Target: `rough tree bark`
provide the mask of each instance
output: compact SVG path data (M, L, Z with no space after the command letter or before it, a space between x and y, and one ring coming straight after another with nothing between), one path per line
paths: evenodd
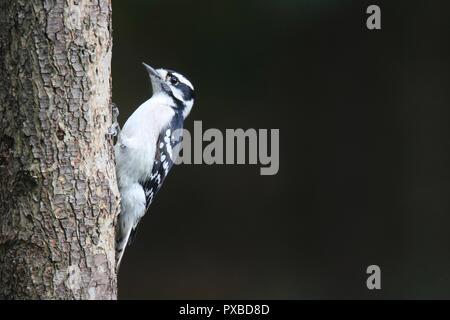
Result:
M0 0L0 299L116 299L116 290L114 228L119 196L116 182L112 143L105 135L112 122L111 105L111 80L110 75L112 40L111 35L111 0Z

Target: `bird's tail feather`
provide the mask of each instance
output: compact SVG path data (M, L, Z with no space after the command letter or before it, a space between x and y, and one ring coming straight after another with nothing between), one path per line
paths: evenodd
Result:
M119 240L116 246L116 257L117 261L116 266L116 272L118 272L123 255L127 246L128 240L129 240L132 229L130 227L125 237L122 237L121 240Z

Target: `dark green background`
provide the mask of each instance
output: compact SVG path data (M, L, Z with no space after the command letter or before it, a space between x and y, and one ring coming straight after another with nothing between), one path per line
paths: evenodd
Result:
M150 97L151 89L142 61L156 67L168 67L184 74L195 84L197 99L185 126L191 130L194 120L203 120L203 128L280 128L280 170L277 176L260 176L258 166L183 165L175 167L140 226L135 242L127 249L119 275L120 298L228 299L365 298L450 298L449 133L450 82L449 1L307 1L163 0L117 1L113 3L114 42L113 59L113 99L121 108L121 124L138 105ZM365 26L367 5L374 3L382 7L382 31L368 31ZM382 291L367 291L365 269L372 264L380 265L382 272Z

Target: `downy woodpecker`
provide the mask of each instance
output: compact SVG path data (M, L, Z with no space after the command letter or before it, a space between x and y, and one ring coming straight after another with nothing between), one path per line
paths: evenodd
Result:
M190 81L180 74L170 70L162 69L155 69L143 63L150 76L153 93L152 97L141 105L128 119L118 135L117 142L115 146L116 170L119 189L121 196L121 212L119 216L119 231L116 245L117 269L118 269L127 244L134 235L137 225L148 209L163 183L175 160L176 155L174 149L181 141L181 131L185 119L190 112L194 101L194 89Z

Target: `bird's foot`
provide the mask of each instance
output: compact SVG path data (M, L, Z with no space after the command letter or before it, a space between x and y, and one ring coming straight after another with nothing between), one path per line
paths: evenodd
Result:
M111 106L112 121L113 123L106 133L106 137L109 139L113 139L117 137L120 132L120 126L118 122L119 109L115 103L112 103Z
M116 122L112 124L112 125L108 130L106 134L107 137L112 138L117 137L120 132L120 125Z

